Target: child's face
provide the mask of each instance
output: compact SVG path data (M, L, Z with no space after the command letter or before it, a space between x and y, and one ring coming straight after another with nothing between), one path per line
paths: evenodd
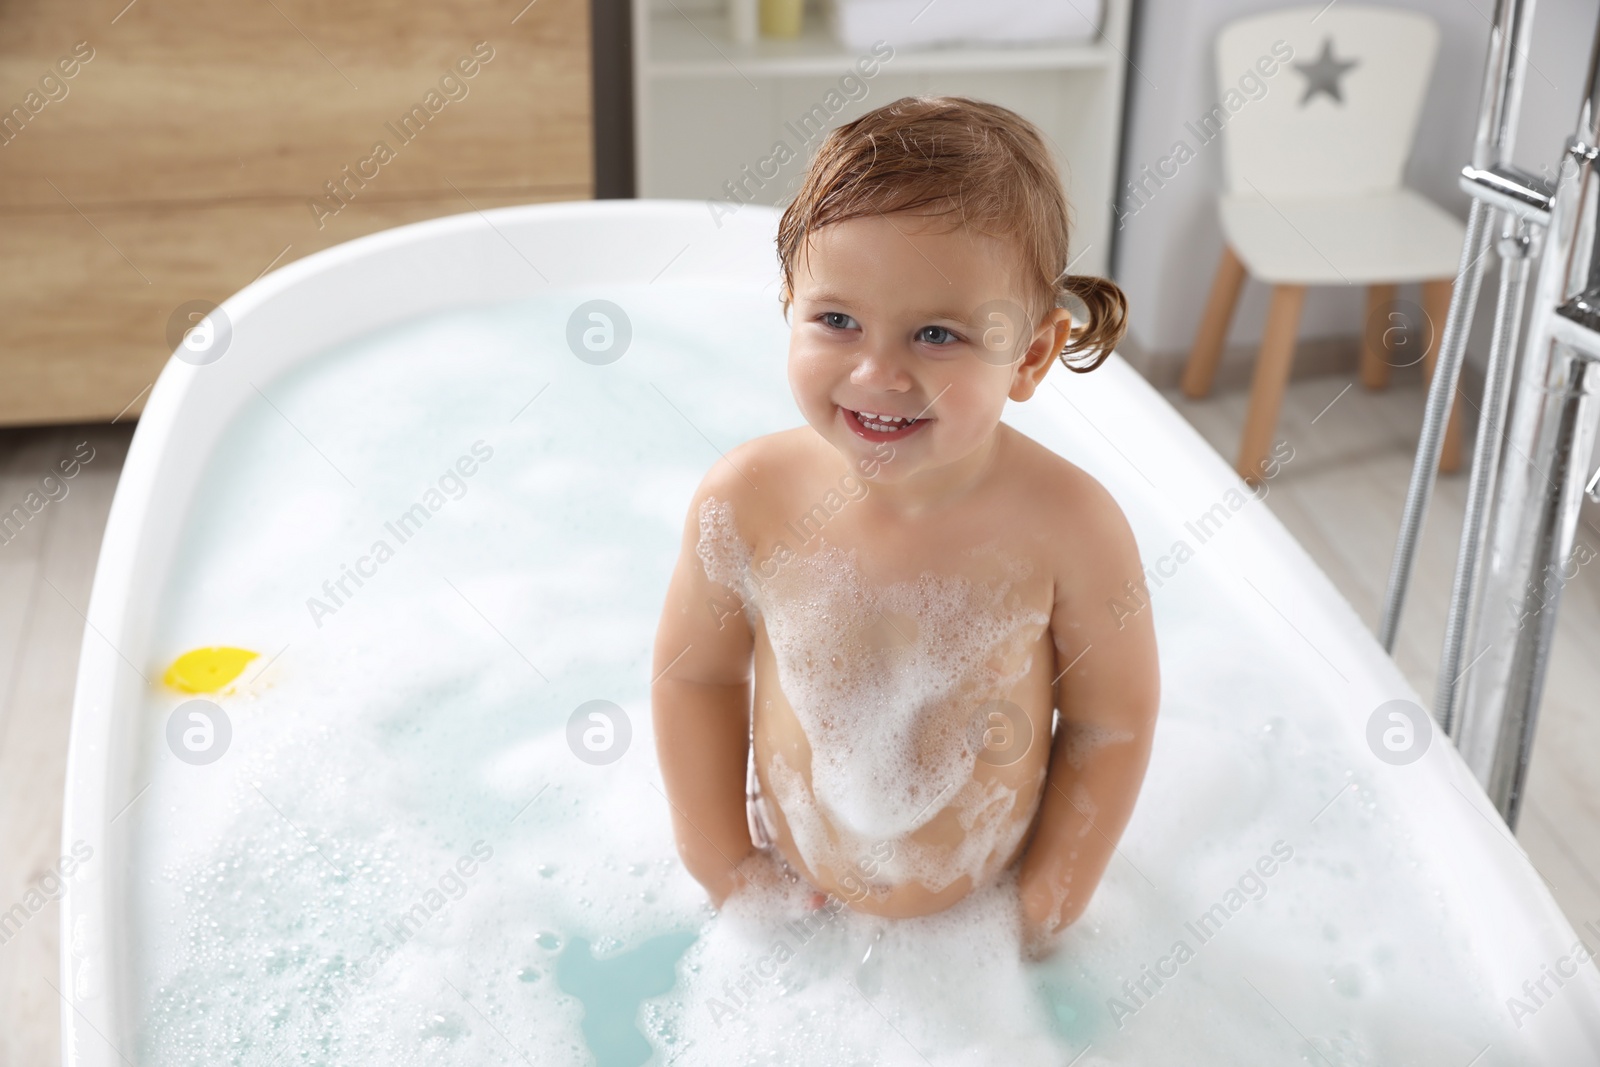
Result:
M1066 341L1071 319L1063 309L1050 309L1038 324L1025 321L1020 257L1011 243L961 227L950 229L950 219L899 213L854 219L825 226L811 236L807 251L794 265L789 381L805 419L858 470L879 481L901 482L976 455L990 442L1006 399L1027 400ZM880 432L856 417L858 412L918 418L911 428Z

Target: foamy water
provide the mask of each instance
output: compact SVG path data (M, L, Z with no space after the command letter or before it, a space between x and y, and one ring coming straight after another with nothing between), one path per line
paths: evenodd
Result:
M227 754L205 767L178 761L163 740L177 694L152 697L144 711L146 792L122 818L133 839L138 1058L166 1064L778 1064L1269 1064L1464 1064L1491 1043L1497 1064L1527 1062L1502 1005L1489 995L1455 889L1442 885L1393 774L1365 749L1361 724L1384 695L1340 680L1205 550L1153 594L1165 694L1149 773L1130 827L1086 914L1044 965L1019 963L1014 886L1002 880L938 916L898 921L812 909L801 886L736 899L718 916L676 860L647 702L653 634L693 490L717 451L799 421L784 379L785 330L776 307L751 309L746 295L674 288L663 282L431 318L361 342L261 388L210 462L159 620L160 665L189 648L229 643L261 652L236 694L220 698L235 731ZM1081 461L1117 493L1150 560L1168 550L1186 518L1102 452L1049 389L1006 419ZM633 345L619 362L599 367L575 359L565 342L568 313L594 296L616 301L632 318ZM575 710L597 699L619 707L632 734L625 752L609 764L580 760L568 731ZM843 775L827 786L866 821L905 822Z

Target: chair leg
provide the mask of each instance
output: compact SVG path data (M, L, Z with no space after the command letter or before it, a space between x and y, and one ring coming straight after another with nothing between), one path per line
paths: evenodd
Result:
M1274 287L1271 304L1254 374L1249 405L1236 466L1238 473L1248 482L1258 481L1270 448L1293 359L1298 325L1306 291L1305 285L1279 285Z
M1225 243L1213 282L1211 293L1180 384L1181 391L1191 398L1202 398L1209 393L1217 367L1220 361L1229 326L1245 275L1244 265L1230 246Z
M1430 321L1431 341L1424 358L1424 381L1430 383L1449 308L1453 287L1453 279L1446 278L1422 282L1422 300L1424 313ZM1459 391L1452 401L1440 456L1439 470L1443 473L1451 473L1460 469L1462 457L1461 401Z
M1392 324L1384 311L1385 307L1394 303L1399 287L1393 284L1375 284L1368 287L1367 311L1365 316L1360 363L1360 378L1363 386L1371 390L1384 389L1389 383L1391 365L1388 361L1385 337Z

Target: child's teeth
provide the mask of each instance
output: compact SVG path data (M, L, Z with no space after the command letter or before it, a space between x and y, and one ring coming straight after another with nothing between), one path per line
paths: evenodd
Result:
M916 422L916 418L889 415L860 411L854 412L860 421L871 428L884 432L905 428Z

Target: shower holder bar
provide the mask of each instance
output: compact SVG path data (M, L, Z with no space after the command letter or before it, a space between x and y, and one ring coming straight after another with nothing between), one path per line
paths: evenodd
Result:
M1504 211L1542 227L1547 226L1555 191L1554 183L1507 164L1499 164L1481 168L1470 164L1462 168L1459 185L1463 191L1492 207Z

